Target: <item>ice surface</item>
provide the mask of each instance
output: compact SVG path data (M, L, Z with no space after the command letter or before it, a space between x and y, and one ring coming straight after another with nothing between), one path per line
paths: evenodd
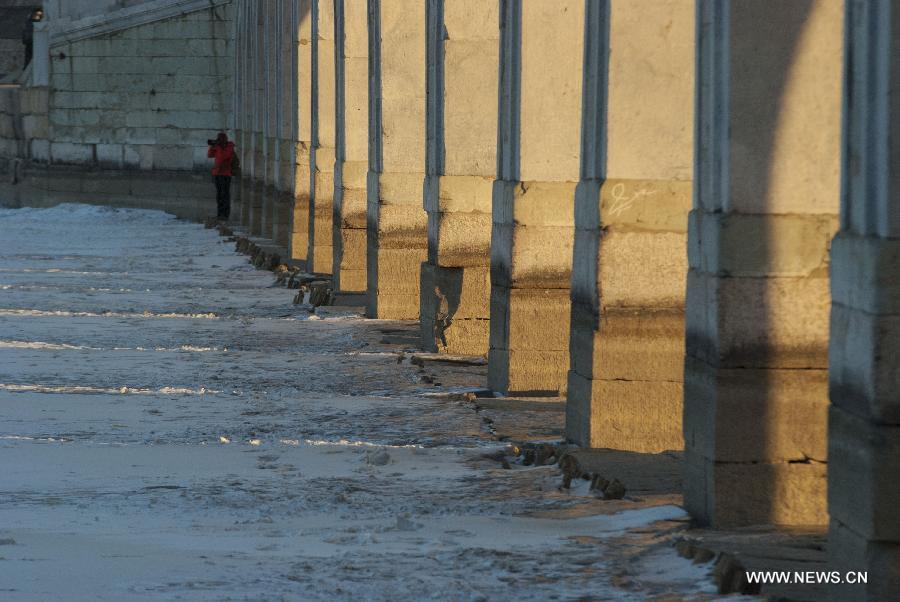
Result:
M614 584L623 566L630 529L685 517L681 509L667 505L612 514L586 492L560 492L556 467L501 467L478 459L498 447L469 403L427 396L400 344L385 341L385 331L416 333L414 324L363 320L352 312L317 321L291 303L291 291L274 287L272 274L255 270L214 232L159 212L65 204L51 209L0 210L0 598L15 600L78 599L527 600L567 599L636 600L667 593L692 599L712 593L705 571L676 556L670 547L651 547L628 566L641 567L626 590Z

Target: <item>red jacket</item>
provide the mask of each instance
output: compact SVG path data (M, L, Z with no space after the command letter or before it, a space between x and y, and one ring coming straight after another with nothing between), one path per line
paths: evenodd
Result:
M208 157L214 159L214 165L212 171L212 175L217 176L232 176L232 161L235 155L235 146L233 142L228 142L224 148L219 145L211 145L208 150Z

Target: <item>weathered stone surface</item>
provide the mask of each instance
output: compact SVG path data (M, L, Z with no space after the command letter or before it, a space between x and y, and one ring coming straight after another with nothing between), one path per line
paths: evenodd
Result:
M566 438L593 447L653 453L683 448L680 414L682 405L682 384L678 382L655 381L637 382L612 380L588 379L571 370L568 379L567 424Z
M685 478L684 499L685 507L700 525L711 525L717 528L727 528L763 524L786 525L810 525L827 523L828 517L826 500L827 478L827 466L821 462L775 463L762 462L750 463L736 463L718 462L694 453L687 447L685 458Z
M523 394L529 392L552 393L565 390L566 369L568 362L568 340L570 312L568 291L563 289L535 289L509 288L493 286L491 300L491 324L488 381L491 389Z
M825 370L799 370L770 368L761 370L745 369L717 369L688 356L685 371L685 399L690 400L684 411L684 440L695 452L722 462L744 463L757 462L799 462L809 458L822 462L826 460L827 407L827 374Z
M829 480L834 485L829 493L829 508L832 518L870 541L891 541L900 547L900 523L897 519L897 503L900 498L900 481L897 477L900 473L900 425L877 425L833 405L830 409L828 434Z
M490 289L489 268L450 268L435 266L425 262L421 268L421 303L420 316L423 348L429 351L466 355L485 355L488 348L489 324L489 293Z
M900 589L900 544L895 541L874 541L860 535L838 520L832 520L828 538L828 548L829 570L840 571L840 578L846 578L849 574L854 581L860 581L860 573L865 573L865 583L853 583L847 582L829 587L829 599L835 602L878 602L895 599Z
M828 66L841 62L843 21L840 6L826 3L798 4L731 3L728 23L717 18L715 2L702 1L698 8L698 45L696 199L689 226L689 270L686 302L685 441L687 452L686 505L694 517L715 527L745 524L823 524L827 519L824 500L826 379L830 299L827 273L829 240L837 225L841 72Z
M291 234L289 251L292 259L306 260L308 255L310 196L311 178L309 160L309 144L301 141L296 144L295 159L295 180L293 188L293 205L291 225Z

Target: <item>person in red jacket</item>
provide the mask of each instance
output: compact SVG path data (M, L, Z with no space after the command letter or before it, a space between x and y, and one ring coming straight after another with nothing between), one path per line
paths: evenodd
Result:
M217 213L218 219L227 220L230 214L230 190L233 173L233 166L236 156L234 143L228 140L226 132L219 132L216 140L208 140L208 157L214 159L214 164L212 171L216 189Z

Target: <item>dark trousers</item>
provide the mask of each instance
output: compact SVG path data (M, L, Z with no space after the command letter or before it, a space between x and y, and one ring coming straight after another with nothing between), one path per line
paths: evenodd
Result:
M228 219L230 214L230 198L231 176L222 176L216 175L214 178L216 189L217 213L217 217L221 219Z
M24 42L25 50L25 59L23 69L28 66L31 61L33 57L33 42L29 41Z

